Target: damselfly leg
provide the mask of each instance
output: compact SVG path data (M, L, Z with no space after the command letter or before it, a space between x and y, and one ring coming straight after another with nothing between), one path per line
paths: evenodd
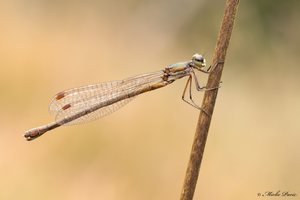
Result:
M209 73L215 70L216 67L220 64L224 64L224 61L218 61L212 68L211 64L207 69L208 70L202 70L204 71L200 70L205 73Z
M190 75L185 86L182 96L182 100L192 106L199 110L204 112L206 115L210 116L210 114L209 114L202 108L194 102L192 95L192 75ZM189 101L185 98L187 89L189 86L189 100L191 101Z
M212 116L206 112L206 111L194 102L192 94L192 82L194 78L194 80L197 91L210 91L215 90L219 88L220 88L220 86L211 88L207 88L206 86L201 87L198 80L196 75L193 69L192 71L191 69L189 77L185 86L182 96L182 100L189 104L190 105L202 111L209 116ZM200 69L201 72L209 74L210 73L216 68L214 66L212 70L209 70L212 68L210 67L206 70L204 70ZM187 90L188 87L189 89L189 101L185 98ZM221 63L219 62L218 62L217 65Z

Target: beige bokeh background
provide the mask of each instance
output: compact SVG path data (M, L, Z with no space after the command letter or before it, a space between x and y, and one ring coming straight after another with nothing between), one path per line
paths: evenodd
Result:
M117 112L100 120L82 125L62 127L32 142L27 142L21 135L28 129L52 121L54 117L47 114L47 106L51 97L56 93L67 88L105 81L125 78L130 76L162 69L168 64L188 59L196 52L203 53L210 63L224 6L224 1L187 0L151 1L81 1L13 0L0 2L0 87L1 91L0 106L1 135L0 146L0 199L47 200L118 199L143 200L179 198L199 111L181 101L181 95L186 80L180 80L165 88L141 96ZM300 107L299 53L300 47L299 1L257 1L241 1L229 50L209 135L194 199L269 199L257 197L257 193L268 191L288 191L299 196L289 199L300 199L300 159L299 155L300 125L299 121ZM195 93L200 103L202 93ZM201 82L206 81L204 74Z

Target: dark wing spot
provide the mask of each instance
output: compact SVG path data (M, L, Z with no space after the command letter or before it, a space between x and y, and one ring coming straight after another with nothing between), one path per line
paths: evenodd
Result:
M62 109L65 110L71 107L71 104L67 104L63 106Z
M57 94L55 98L57 100L59 100L65 97L65 92L61 92Z

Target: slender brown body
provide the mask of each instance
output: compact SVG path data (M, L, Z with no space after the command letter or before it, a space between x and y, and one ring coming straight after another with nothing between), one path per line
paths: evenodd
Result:
M29 130L25 132L24 137L29 141L34 139L42 135L46 132L63 125L74 121L78 119L88 115L98 110L118 103L119 102L132 98L146 92L158 89L167 85L181 78L186 76L190 76L189 81L194 74L193 68L201 71L201 68L205 66L205 60L201 55L197 55L200 59L198 64L195 56L193 60L181 63L174 64L167 67L163 70L158 72L151 73L147 75L142 75L134 77L127 79L127 82L131 80L128 90L125 89L118 91L117 95L111 94L104 102L103 100L79 111L66 116L54 122L35 128ZM55 101L62 101L69 96L67 92L59 92L54 98ZM66 112L70 110L75 109L71 103L68 103L59 108L61 113ZM152 79L148 81L144 82L142 80L148 77L152 77ZM78 95L78 91L71 94L74 96ZM120 82L122 84L126 84L126 80ZM101 96L96 96L97 98L101 98ZM87 86L91 88L94 86ZM133 82L136 86L132 84ZM74 98L78 101L78 99Z

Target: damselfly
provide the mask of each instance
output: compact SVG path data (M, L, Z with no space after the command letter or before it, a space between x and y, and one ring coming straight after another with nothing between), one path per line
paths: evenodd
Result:
M165 68L165 69L151 73L143 74L122 80L107 82L75 88L63 91L54 96L49 106L49 111L54 114L56 117L54 122L26 131L24 136L29 141L34 139L42 135L46 132L55 128L65 125L78 124L94 120L112 113L120 108L129 102L135 97L140 94L160 88L170 84L179 79L188 76L188 79L183 92L182 97L183 100L193 106L203 111L193 100L191 92L192 82L194 80L197 91L206 90L210 90L205 87L201 87L198 81L194 71L195 70L205 73L210 73L211 68L205 69L206 63L204 57L198 54L193 55L191 60L170 65ZM188 88L189 94L189 101L184 98Z

